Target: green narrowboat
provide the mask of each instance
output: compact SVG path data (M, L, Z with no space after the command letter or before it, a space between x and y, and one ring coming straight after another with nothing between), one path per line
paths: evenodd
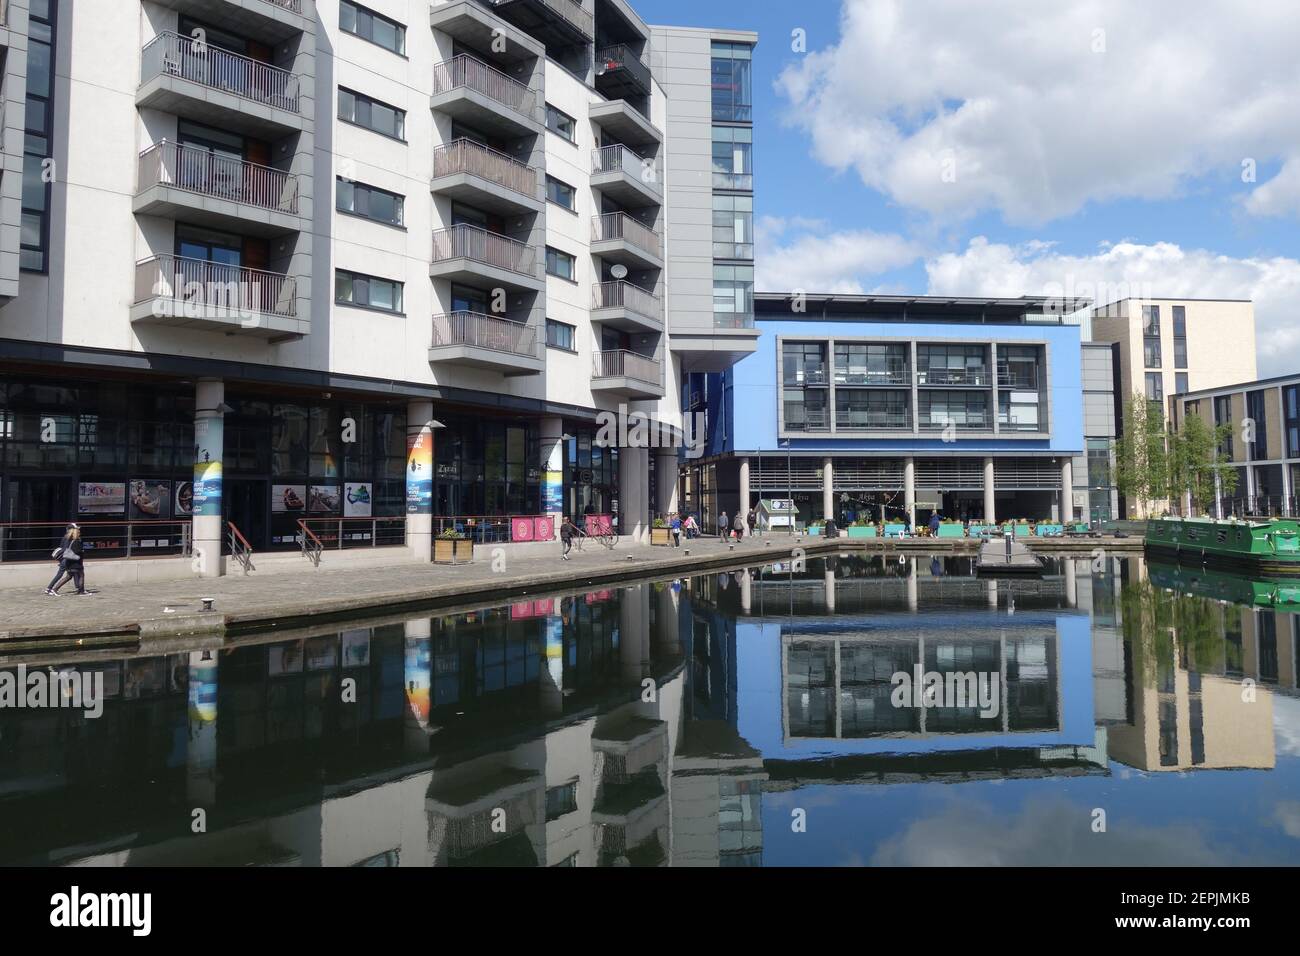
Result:
M1196 564L1273 575L1300 577L1300 522L1290 519L1254 520L1219 520L1207 518L1160 518L1147 521L1144 543L1147 553L1169 557L1182 564Z
M1153 561L1148 564L1149 579L1153 585L1180 593L1244 606L1291 612L1300 611L1300 578L1285 580L1280 578L1262 579L1246 574L1208 568L1189 567Z

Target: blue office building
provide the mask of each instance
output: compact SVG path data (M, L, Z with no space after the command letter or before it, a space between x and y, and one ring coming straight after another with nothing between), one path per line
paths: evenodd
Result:
M755 295L755 323L762 333L757 350L725 373L691 375L684 384L683 407L704 413L708 431L703 456L685 464L684 506L710 521L723 511L755 507L761 499L794 498L801 523L832 516L842 526L854 520L908 519L925 524L936 509L944 518L994 520L1070 520L1087 505L1074 503L1073 458L1085 455L1081 328L1066 317L1087 304L1043 298L990 299L869 295L767 294Z

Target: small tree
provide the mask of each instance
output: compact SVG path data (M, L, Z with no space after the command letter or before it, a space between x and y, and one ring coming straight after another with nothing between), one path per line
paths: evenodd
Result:
M1199 414L1187 414L1179 430L1170 437L1169 465L1171 484L1171 494L1178 496L1188 493L1195 508L1201 511L1209 510L1219 492L1228 496L1236 489L1238 478L1235 468L1231 467L1221 448L1233 430L1230 422L1212 428Z
M1159 404L1148 400L1138 392L1125 402L1122 436L1115 443L1116 465L1116 484L1121 494L1145 508L1145 504L1169 499L1171 489L1169 450L1163 412Z

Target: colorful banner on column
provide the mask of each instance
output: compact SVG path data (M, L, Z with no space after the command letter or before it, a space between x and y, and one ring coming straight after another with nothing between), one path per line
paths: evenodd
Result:
M193 488L193 515L221 517L222 511L222 476L223 420L216 416L199 418L195 422L195 454Z
M562 474L564 445L562 440L557 440L552 444L547 460L543 464L544 469L542 490L543 494L543 512L550 514L557 514L563 512L563 485Z
M409 514L429 514L432 509L433 445L433 430L426 424L417 431L408 431L408 459L406 475L407 510Z

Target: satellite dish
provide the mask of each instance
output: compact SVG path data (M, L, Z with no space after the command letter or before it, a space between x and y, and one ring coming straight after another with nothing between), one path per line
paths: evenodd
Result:
M617 280L622 280L627 276L628 270L626 266L622 264L616 264L611 269L611 275Z

